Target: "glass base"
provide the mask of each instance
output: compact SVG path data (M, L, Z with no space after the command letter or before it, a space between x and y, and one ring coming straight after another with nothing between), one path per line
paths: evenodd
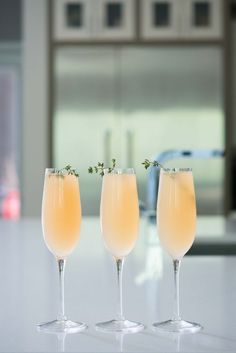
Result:
M203 329L201 325L199 324L186 321L182 320L168 320L168 321L156 323L153 324L153 329L156 331L164 332L181 333L195 333Z
M80 332L87 328L87 325L83 323L74 322L69 320L53 320L53 321L46 323L39 324L38 323L37 328L39 332L56 333L63 333L61 332L68 333L75 333Z
M114 332L131 333L135 333L140 331L144 329L144 325L140 323L134 322L127 320L110 320L110 321L99 323L95 325L96 329L103 332Z

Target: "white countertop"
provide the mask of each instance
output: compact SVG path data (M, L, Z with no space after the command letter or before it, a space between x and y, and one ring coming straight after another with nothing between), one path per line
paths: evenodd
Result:
M169 319L172 313L173 279L171 260L162 251L156 242L152 240L155 227L148 227L145 221L141 222L139 239L135 248L126 261L124 269L124 307L125 315L128 319L143 322L147 328L141 333L122 336L97 332L94 328L94 323L114 318L116 303L116 286L115 267L111 257L104 248L100 232L98 218L83 218L80 240L76 249L68 260L66 271L66 312L69 319L86 322L90 327L84 333L67 335L64 339L64 352L214 352L236 352L236 256L186 256L183 261L180 275L181 285L181 307L182 317L187 320L198 322L205 327L199 334L163 337L152 331L151 324L156 321ZM0 278L1 282L0 297L0 352L54 352L63 350L63 337L36 332L36 323L55 319L57 312L58 286L58 278L56 262L43 243L40 220L22 220L18 222L0 222L1 245L0 250L1 258ZM223 240L225 231L230 239L234 238L234 222L229 226L221 217L210 221L205 218L199 218L198 237L197 242L206 233L211 237L210 233Z

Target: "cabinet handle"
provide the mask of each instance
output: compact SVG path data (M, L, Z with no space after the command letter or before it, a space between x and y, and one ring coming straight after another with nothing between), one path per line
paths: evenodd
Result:
M105 166L106 166L110 165L111 159L111 149L112 131L110 129L106 129L104 135L104 160Z
M126 134L127 142L127 167L133 167L134 159L134 131L132 130L127 130Z

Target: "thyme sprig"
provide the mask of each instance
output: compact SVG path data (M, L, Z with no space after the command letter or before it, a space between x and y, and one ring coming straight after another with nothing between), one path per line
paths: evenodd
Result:
M143 164L146 170L147 169L152 166L153 167L157 167L164 168L163 165L158 162L154 160L155 161L151 161L147 159L146 158L144 162L142 162L142 166Z
M88 169L88 173L93 174L93 173L97 173L101 176L104 176L104 169L108 169L108 173L110 173L115 169L116 165L116 159L113 158L112 161L112 167L105 168L107 167L104 166L104 162L98 162L96 166L90 166Z
M61 177L64 177L66 175L73 175L77 177L79 177L79 173L75 170L77 169L73 169L71 165L68 165L63 168L58 170L55 170L55 174Z

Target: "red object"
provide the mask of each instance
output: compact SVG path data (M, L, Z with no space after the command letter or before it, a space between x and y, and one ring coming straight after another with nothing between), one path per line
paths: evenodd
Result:
M18 190L11 190L13 191L9 191L5 198L3 199L2 204L2 218L5 219L18 220L20 217L20 194Z

